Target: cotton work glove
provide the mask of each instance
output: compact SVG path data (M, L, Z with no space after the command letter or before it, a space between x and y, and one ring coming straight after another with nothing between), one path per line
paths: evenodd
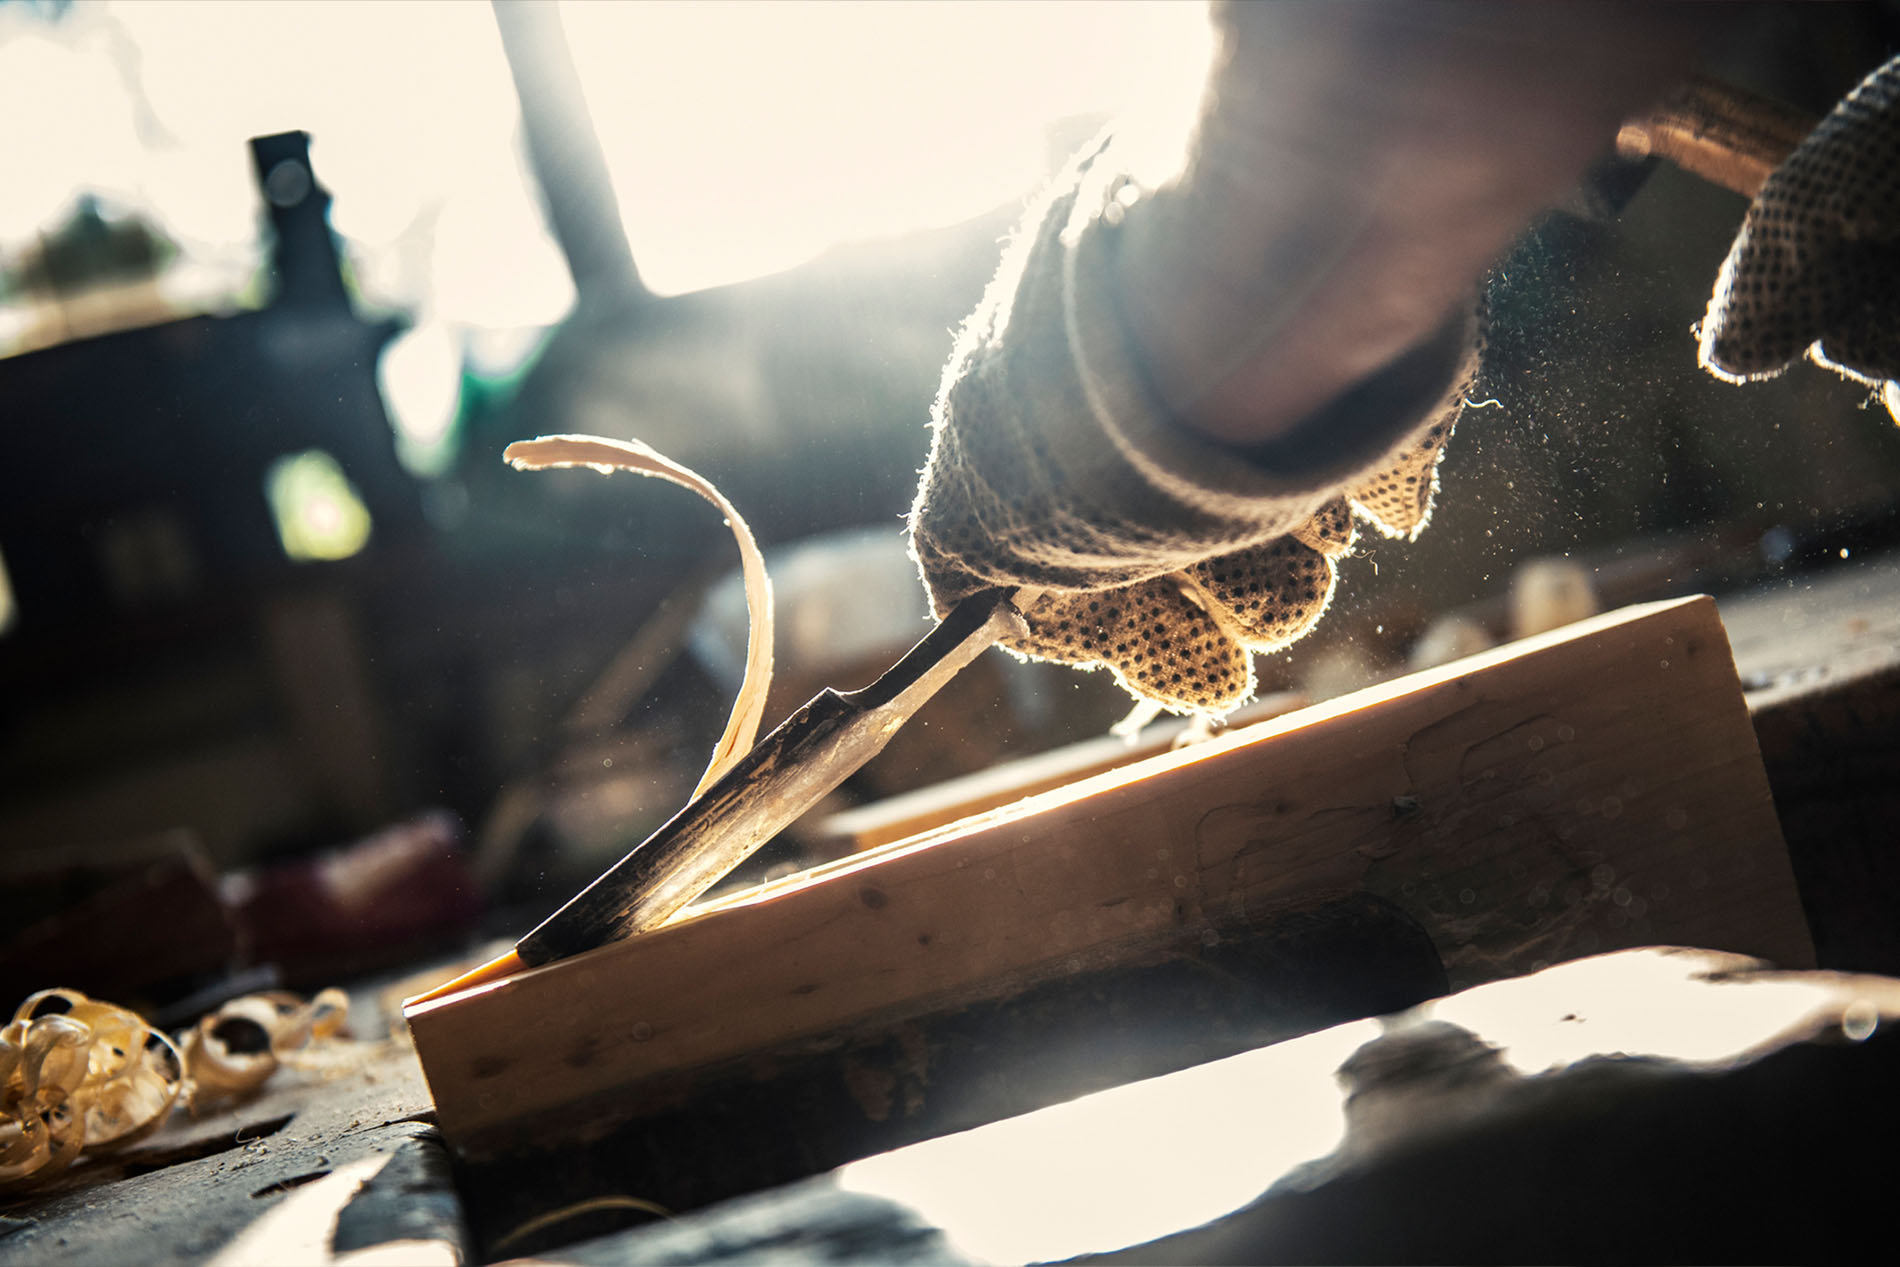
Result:
M1142 193L1115 169L1112 147L1096 147L1030 213L981 304L962 330L933 412L931 453L910 518L912 549L938 617L969 593L996 585L1048 587L1027 614L1028 633L1008 645L1029 656L1084 667L1106 667L1131 694L1177 712L1224 715L1253 694L1252 652L1280 649L1308 632L1326 608L1335 586L1335 561L1352 548L1358 520L1391 537L1415 537L1430 517L1438 463L1475 369L1474 321L1461 318L1268 448L1240 449L1212 441L1171 421L1145 381L1120 322L1111 284L1117 225Z
M1770 176L1755 198L1719 275L1699 337L1702 366L1726 380L1771 378L1803 356L1878 389L1889 412L1900 422L1900 219L1900 57L1865 79Z

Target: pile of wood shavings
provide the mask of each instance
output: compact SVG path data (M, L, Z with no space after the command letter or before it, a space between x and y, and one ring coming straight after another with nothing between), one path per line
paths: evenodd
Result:
M38 1182L68 1167L84 1150L120 1147L148 1134L163 1120L183 1090L185 1061L174 1042L130 1011L68 989L49 989L29 996L0 1034L0 1188Z
M327 989L308 1002L282 991L237 998L205 1017L178 1043L128 1010L62 987L30 995L0 1033L0 1191L28 1188L52 1178L85 1154L120 1148L152 1134L181 1100L195 1111L207 1103L240 1098L256 1091L279 1067L326 1071L349 1057L359 1045L342 1038L349 1003L341 990Z
M194 1112L215 1101L239 1099L254 1092L280 1067L323 1073L348 1062L358 1046L342 1037L348 1014L348 999L342 990L330 987L307 1002L289 992L273 991L243 996L206 1015L183 1038L187 1102Z

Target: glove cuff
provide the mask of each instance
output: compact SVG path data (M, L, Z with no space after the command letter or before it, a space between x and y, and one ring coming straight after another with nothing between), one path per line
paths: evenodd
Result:
M1247 450L1213 440L1174 421L1144 376L1114 292L1120 220L1144 193L1118 166L1106 139L1086 151L1030 214L980 305L960 334L934 410L932 452L911 517L913 547L940 609L980 585L1030 583L1066 589L1098 589L1160 577L1208 557L1258 545L1296 530L1327 504L1404 461L1434 429L1433 459L1468 377L1471 320L1465 316L1271 445ZM1386 531L1411 532L1421 520L1430 495L1428 466L1418 515L1397 527L1373 516Z
M1233 526L1234 535L1221 543L1244 548L1287 533L1325 503L1383 470L1400 464L1435 424L1443 423L1446 435L1476 374L1481 334L1477 298L1384 368L1346 391L1273 440L1247 446L1216 440L1174 419L1142 370L1142 357L1127 331L1113 285L1122 213L1141 196L1134 183L1103 161L1084 171L1063 235L1063 318L1072 362L1095 427L1115 447L1116 455L1182 514L1205 515ZM1195 541L1197 556L1217 540L1202 536Z

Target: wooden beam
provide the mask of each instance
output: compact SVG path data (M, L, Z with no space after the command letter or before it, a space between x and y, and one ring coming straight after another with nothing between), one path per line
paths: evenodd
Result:
M1727 640L1711 599L1693 598L1629 608L1138 763L711 905L691 920L411 1010L408 1018L447 1139L467 1159L587 1137L717 1094L720 1086L771 1084L792 1052L818 1059L846 1033L906 1033L902 1058L922 1067L915 1103L860 1096L865 1118L914 1132L930 1109L931 1018L1217 947L1326 901L1358 897L1397 911L1428 937L1455 988L1614 948L1670 941L1738 952L1799 968L1813 957ZM971 1108L965 1095L962 1114L1022 1112L1021 1103ZM770 1134L788 1124L747 1121L746 1130ZM851 1146L887 1147L873 1130ZM803 1156L814 1169L846 1158Z

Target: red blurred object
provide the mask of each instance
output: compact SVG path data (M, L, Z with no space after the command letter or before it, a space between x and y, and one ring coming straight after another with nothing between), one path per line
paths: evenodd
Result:
M0 928L0 1006L8 1011L30 992L58 985L121 1002L154 1002L175 996L206 977L225 974L239 957L239 934L220 897L217 879L204 850L190 832L176 831L101 846L36 853L0 861L0 892L5 894L8 925Z
M228 876L223 887L254 962L276 964L289 987L323 984L396 965L455 940L474 926L482 910L481 896L462 849L460 822L448 812L433 812L395 825L348 846L294 862Z

